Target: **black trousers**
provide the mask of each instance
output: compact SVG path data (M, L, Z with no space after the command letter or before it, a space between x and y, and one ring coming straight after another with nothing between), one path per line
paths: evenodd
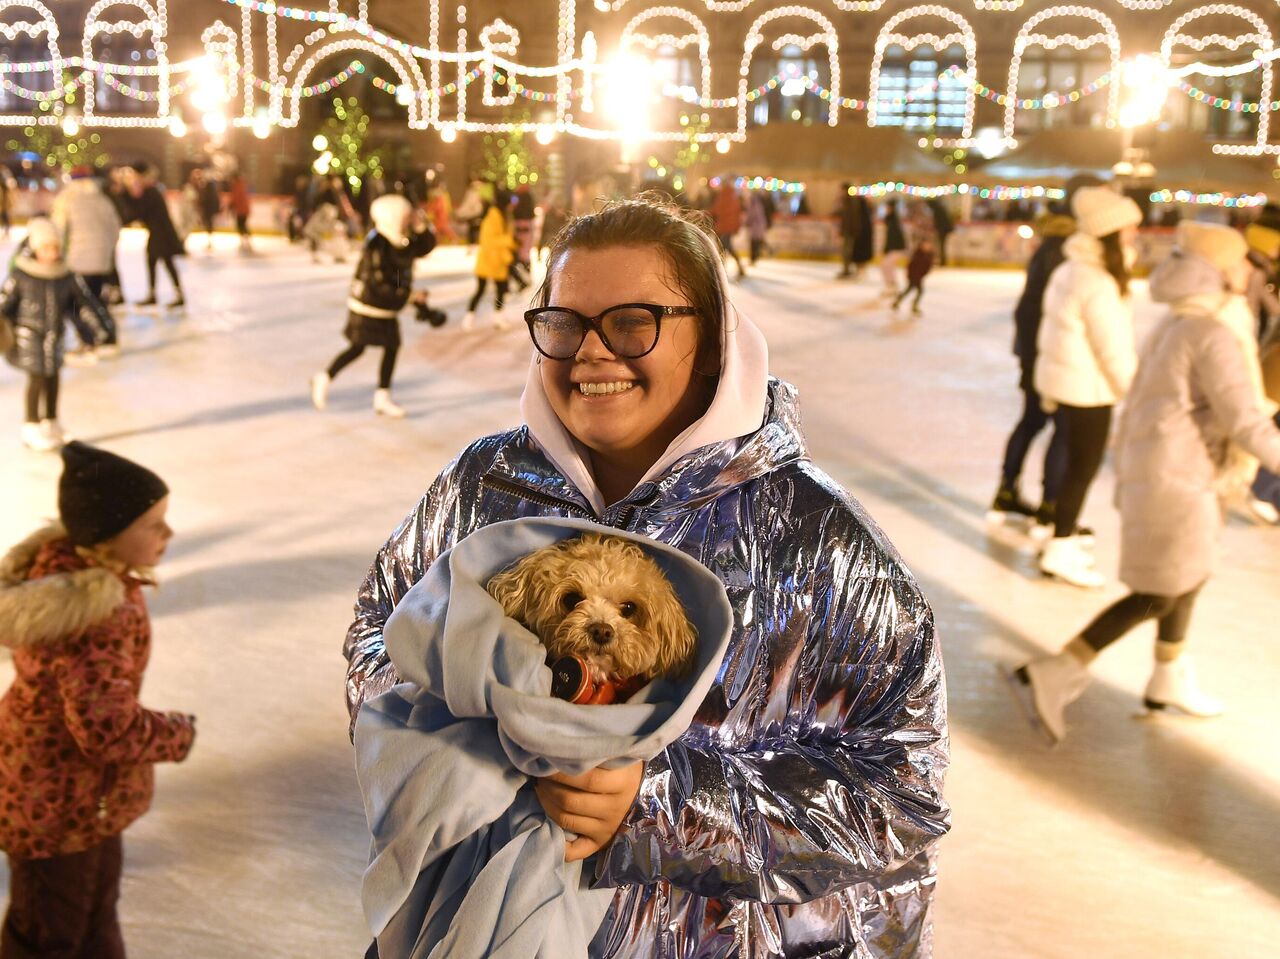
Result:
M1035 438L1050 423L1050 416L1043 410L1042 399L1033 387L1024 385L1022 389L1024 401L1023 414L1010 436L1006 448L1002 469L1002 486L1010 488L1016 486L1030 448ZM1056 503L1059 498L1066 467L1066 451L1063 433L1055 429L1045 456L1043 471L1043 503Z
M912 305L913 310L918 310L923 291L922 284L922 280L912 281L894 300L892 305L896 308L913 290L915 294Z
M502 311L508 289L508 280L494 280L495 291L494 300L495 310ZM468 312L474 313L480 303L489 281L481 277L477 277L477 287L468 305Z
M151 299L155 299L157 272L157 267L162 261L173 284L175 291L179 298L183 298L183 292L173 256L161 256L148 252L147 257L149 290Z
M1075 407L1063 404L1059 406L1054 415L1055 429L1062 433L1065 446L1065 471L1055 516L1055 538L1074 535L1089 489L1097 474L1105 454L1113 410L1112 406L1090 407Z
M121 836L117 835L84 852L44 859L24 860L10 857L10 904L0 935L0 959L125 959L125 950L117 910L123 861Z
M25 400L25 421L31 423L47 419L56 421L59 390L59 373L46 376L35 374L29 374Z
M251 234L248 225L248 215L236 215L236 222L238 234L242 237L249 237Z
M104 307L108 306L105 297L107 285L113 280L113 274L109 273L101 274L81 274L81 278L92 295L102 303ZM114 323L108 333L107 345L116 344L118 337Z
M399 347L384 347L379 374L379 389L390 389ZM334 358L327 371L331 379L337 376L339 372L362 355L366 347L361 344L354 344Z
M1096 651L1100 651L1146 620L1155 618L1158 623L1158 640L1168 643L1179 643L1185 640L1195 602L1202 585L1177 597L1160 596L1151 594L1133 593L1117 601L1103 611L1080 634L1085 642Z

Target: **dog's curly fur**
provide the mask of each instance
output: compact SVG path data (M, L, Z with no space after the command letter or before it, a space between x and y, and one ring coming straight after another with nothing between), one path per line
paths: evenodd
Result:
M490 580L486 587L506 613L541 638L548 651L548 662L564 656L577 656L588 663L595 681L684 676L692 668L696 646L696 633L671 585L657 564L638 545L620 538L586 534L531 553Z

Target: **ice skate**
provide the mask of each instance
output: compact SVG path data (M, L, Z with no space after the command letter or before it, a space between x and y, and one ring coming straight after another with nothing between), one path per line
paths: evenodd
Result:
M40 422L40 430L52 449L59 449L69 441L69 437L56 419L47 419Z
M326 371L314 373L310 380L310 390L313 406L318 410L325 410L327 406L327 396L332 379Z
M1034 660L1005 673L1015 699L1031 724L1053 744L1061 742L1066 736L1065 708L1080 696L1091 680L1088 671L1071 653L1064 650L1056 655Z
M1199 687L1192 662L1184 655L1170 662L1157 662L1144 691L1143 704L1146 710L1143 716L1159 714L1176 714L1198 718L1212 718L1224 713L1224 706L1220 701L1202 691Z
M1094 568L1095 560L1082 543L1078 536L1050 538L1039 558L1039 569L1043 574L1081 588L1097 589L1105 586L1106 578Z
M393 402L388 389L377 389L374 395L373 406L375 413L392 418L403 418L406 414L405 410Z
M1014 526L1028 529L1032 526L1037 510L1022 499L1015 484L1009 485L1001 484L986 514L986 522L992 526Z
M20 437L24 446L33 451L40 452L48 452L58 448L58 444L51 440L46 434L39 423L33 422L26 422L20 429Z
M1280 511L1271 502L1250 496L1245 504L1245 513L1252 521L1266 525L1275 525L1280 524Z

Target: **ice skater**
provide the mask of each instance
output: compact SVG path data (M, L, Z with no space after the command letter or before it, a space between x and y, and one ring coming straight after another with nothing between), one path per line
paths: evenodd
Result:
M65 261L68 268L80 278L93 296L109 309L109 287L116 274L115 261L121 223L115 203L105 194L101 182L90 167L77 167L71 171L71 180L55 199L50 217L63 239ZM118 353L117 328L113 322L106 341L93 356L103 352Z
M148 585L173 533L166 522L169 490L160 477L146 468L108 452L74 442L63 449L63 470L58 487L59 522L29 537L0 560L0 644L12 649L16 678L0 702L0 847L7 855L10 870L9 905L0 934L0 955L17 959L75 956L124 959L125 951L117 909L123 863L122 832L148 809L153 795L153 763L185 760L195 736L193 715L145 709L137 699L149 655L151 635L143 586Z
M368 346L381 347L383 352L373 406L377 414L395 418L402 418L406 411L391 400L392 377L401 341L399 314L411 299L414 261L428 254L436 245L436 237L427 225L425 215L414 210L408 199L397 194L385 194L372 202L370 212L374 227L367 236L351 287L348 302L348 317L344 333L351 346L336 356L327 369L316 373L311 379L311 398L317 410L326 409L330 384L339 372L362 355Z
M884 288L883 294L887 297L895 297L899 292L899 269L908 249L908 243L896 202L886 202L883 219L884 229L884 243L880 263L880 267Z
M155 168L144 164L130 170L127 183L132 203L131 211L132 219L141 221L148 232L147 250L148 284L148 296L135 305L142 306L155 306L157 302L157 268L163 264L172 282L176 298L165 306L170 309L185 307L185 298L174 258L185 254L185 248L171 218L163 192L159 187Z
M1245 493L1258 463L1280 472L1280 430L1270 418L1276 406L1266 398L1251 314L1243 296L1246 278L1245 241L1233 228L1184 221L1178 225L1176 252L1156 269L1150 280L1151 297L1171 309L1149 340L1125 404L1118 431L1116 501L1122 517L1120 578L1133 592L1106 608L1057 654L1029 662L1012 672L1011 683L1028 714L1055 743L1066 735L1065 710L1088 686L1090 663L1102 651L1147 619L1158 621L1154 668L1144 692L1144 704L1152 711L1172 710L1204 718L1222 713L1222 704L1201 690L1185 650L1188 628L1197 596L1214 571L1216 543L1223 521L1223 501Z
M904 299L914 292L911 310L912 316L921 316L920 302L923 294L923 281L934 266L935 246L931 234L920 234L907 265L907 285L893 300L893 309L896 311Z
M492 201L485 201L485 208L478 235L478 248L474 269L477 285L462 321L462 330L467 331L474 329L476 313L489 282L494 283L495 326L500 330L506 330L511 324L504 312L511 267L514 261L517 244L507 217L508 206L505 191L498 190Z
M8 346L6 360L28 376L24 418L20 434L23 444L34 451L50 451L61 446L64 436L58 417L61 368L65 358L65 325L71 321L86 349L109 342L116 330L107 309L63 261L61 240L55 225L45 217L29 220L27 242L14 259L12 269L0 292L0 315L12 328L12 343Z
M709 211L714 221L714 231L720 243L722 251L731 258L737 269L736 276L738 280L745 278L746 274L743 264L733 246L734 237L741 228L743 219L742 200L731 177L726 175L712 202Z
M1054 514L1054 531L1039 558L1040 572L1080 588L1100 588L1105 582L1089 549L1092 540L1078 526L1084 502L1104 458L1114 407L1126 395L1137 365L1133 311L1129 288L1131 267L1136 255L1133 243L1143 215L1136 202L1105 187L1083 187L1071 200L1078 230L1064 243L1065 262L1054 271L1045 292L1043 320L1038 335L1034 385L1047 409L1052 409L1056 431L1062 432L1065 456L1062 486Z
M253 253L252 236L248 223L252 208L252 200L247 180L238 168L232 175L227 187L226 206L235 219L241 253Z

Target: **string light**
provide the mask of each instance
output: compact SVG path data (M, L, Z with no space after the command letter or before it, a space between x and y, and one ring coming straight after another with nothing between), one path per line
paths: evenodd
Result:
M747 101L746 97L749 71L755 48L765 41L760 29L777 18L790 17L810 20L822 27L822 32L806 38L790 36L786 39L801 41L795 44L806 52L815 45L825 45L827 49L832 93L838 97L840 85L839 46L838 35L831 21L817 11L806 7L788 6L772 10L758 17L751 25L744 43L744 51L740 65L739 88L737 103L737 129L729 138L739 141L745 140ZM839 111L831 108L828 112L828 126L834 126L838 123ZM717 139L715 148L720 149L720 144L729 142L723 139Z
M1012 140L1015 127L1017 104L1017 91L1022 57L1028 47L1037 45L1049 50L1065 45L1081 51L1100 44L1106 46L1110 53L1109 76L1117 76L1120 66L1120 39L1114 23L1104 14L1092 8L1070 5L1052 7L1035 14L1024 23L1015 40L1013 56L1009 68L1003 131L1006 141ZM1092 20L1102 25L1103 33L1083 37L1071 34L1065 34L1053 37L1033 32L1042 22L1057 17L1075 17ZM1115 122L1118 106L1118 84L1110 83L1107 114L1109 124Z
M279 118L279 124L283 127L296 127L299 121L300 101L307 77L323 60L337 53L351 51L368 53L384 60L397 74L402 85L417 93L408 99L408 127L413 128L424 128L428 125L421 118L422 95L427 85L417 61L405 61L373 42L357 36L347 36L319 44L298 69L289 91L289 110ZM351 67L358 68L357 72L364 72L364 64L355 60Z
M1008 186L1002 185L978 187L966 183L935 186L915 185L891 181L882 181L871 184L850 186L847 193L852 196L875 197L899 194L915 198L928 199L960 195L983 199L1008 200L1012 201L1034 199L1060 200L1065 198L1066 190L1039 186Z
M167 55L167 15L166 0L157 0L154 7L144 0L98 0L86 14L82 42L82 57L84 61L93 60L92 44L98 36L129 33L138 41L149 33L156 62L157 91L154 98L157 108L155 117L95 117L95 73L90 71L85 74L84 97L84 126L168 126L170 107L170 74ZM131 7L140 11L144 19L140 21L123 20L110 22L100 20L99 16L104 10L114 7Z
M505 78L501 74L497 74L494 64L494 56L503 56L512 58L516 55L520 41L520 36L518 30L500 18L482 28L480 35L480 42L482 47L489 55L484 64L484 82L482 96L482 102L487 106L510 106L515 100L514 83L505 83L509 89L507 93L500 96L495 96L494 89L495 80L505 82Z
M1181 190L1177 191L1161 190L1150 194L1149 198L1152 203L1163 204L1171 203L1216 206L1232 208L1250 208L1264 206L1268 201L1267 195L1262 193L1234 195L1219 193L1196 193Z
M620 41L620 49L626 51L633 43L641 43L652 48L662 44L680 50L696 42L698 49L701 75L700 96L703 100L709 98L711 89L710 36L703 22L695 15L678 7L662 6L646 10L632 18L624 27ZM694 28L694 33L680 37L665 35L648 37L635 32L645 23L656 18L671 18L683 20Z
M1258 113L1255 145L1247 151L1255 155L1273 152L1267 142L1270 128L1270 111L1276 107L1271 103L1273 76L1272 58L1267 56L1273 52L1272 37L1265 20L1251 10L1232 4L1214 4L1183 13L1173 22L1162 38L1160 51L1163 64L1170 64L1174 46L1186 46L1199 53L1210 46L1218 46L1235 51L1247 44L1256 44L1258 48L1255 60L1261 70L1261 84L1256 111L1242 108L1237 111ZM1182 32L1186 25L1207 16L1237 18L1248 23L1254 31L1230 36L1214 33L1197 37ZM1211 105L1216 106L1221 102L1230 103L1214 97ZM1216 153L1226 144L1215 144L1213 148ZM1264 103L1271 109L1262 110Z
M927 44L940 52L956 44L962 45L966 56L967 76L976 78L976 35L967 20L957 13L939 5L922 5L899 12L888 21L878 35L871 68L867 113L868 126L876 126L879 107L879 91L884 54L889 45L898 45L908 51ZM958 31L941 37L931 34L908 36L895 32L897 27L905 21L925 17L938 17L957 27ZM973 89L968 87L961 136L968 139L972 134L975 104Z

